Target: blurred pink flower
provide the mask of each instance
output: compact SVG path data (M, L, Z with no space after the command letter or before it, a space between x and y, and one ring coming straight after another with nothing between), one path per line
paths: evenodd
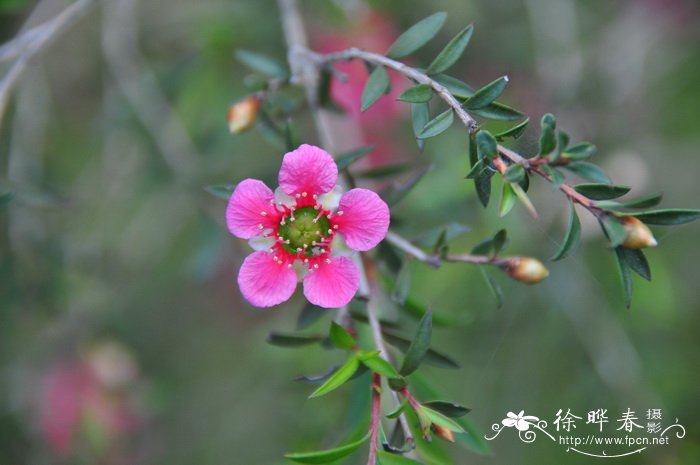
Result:
M87 360L60 361L44 375L39 394L39 422L41 434L56 454L64 457L70 455L76 445L84 428L99 428L100 434L109 441L118 435L134 428L137 424L135 411L115 389L120 389L133 380L131 376L125 378L124 360L120 360L121 366L114 365L114 346L93 348L87 355ZM122 382L118 385L113 382L120 376ZM120 371L115 374L109 373L110 369ZM109 383L105 383L105 376L109 376Z
M246 258L239 272L238 283L244 297L252 304L259 307L273 306L288 300L295 291L299 279L303 280L304 295L313 304L327 308L341 307L351 300L359 287L359 272L353 261L345 256L349 251L344 245L355 251L366 251L376 246L386 235L390 219L389 207L376 193L366 189L352 189L342 194L337 185L338 169L331 155L317 147L305 144L284 156L278 178L280 187L274 192L259 180L247 179L238 184L229 201L226 213L227 227L237 237L249 240L251 247L257 251Z

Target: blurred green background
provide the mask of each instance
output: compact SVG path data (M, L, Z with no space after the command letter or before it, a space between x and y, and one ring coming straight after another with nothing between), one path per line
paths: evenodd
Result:
M273 184L284 150L256 131L231 137L224 121L229 104L248 93L242 81L250 72L233 58L234 49L251 49L284 60L286 52L274 0L109 0L92 9L30 63L15 88L0 129L0 192L13 191L14 197L0 208L0 464L278 464L286 451L334 445L343 439L352 385L322 399L306 400L313 387L291 381L298 374L323 372L342 355L315 347L285 350L264 343L269 331L293 331L303 302L299 292L289 303L267 310L250 308L237 291L236 274L249 246L229 234L223 222L225 202L206 193L202 187L256 177ZM552 276L540 285L529 287L497 275L506 295L504 307L497 309L475 266L449 264L436 271L412 262L412 297L459 324L434 330L434 346L452 355L463 367L458 371L421 368L447 398L472 407L470 418L485 434L510 411L536 415L551 422L559 408L584 416L589 409L608 408L612 428L620 412L630 407L642 418L647 409L662 408L666 425L678 418L688 435L615 462L629 464L688 464L700 461L699 331L700 315L698 225L654 230L660 246L648 253L654 279L651 284L636 278L633 308L626 311L613 260L596 225L584 220L584 244L572 258L548 264ZM356 41L381 53L397 32L441 9L451 14L442 32L410 61L424 66L459 29L474 21L475 34L465 56L449 73L478 87L505 73L512 78L503 100L530 115L532 126L515 146L527 155L537 149L537 120L552 111L574 140L590 140L600 148L596 160L618 184L634 185L633 194L665 191L664 207L698 207L700 162L700 10L691 0L574 1L570 0L436 0L408 2L301 0L312 38L322 47ZM436 225L451 221L469 224L471 231L454 242L451 250L464 251L504 226L510 233L509 253L546 259L556 251L566 223L566 202L548 185L536 179L530 192L542 218L534 222L520 206L504 219L497 218L494 202L486 211L476 201L472 183L462 179L469 167L464 131L456 126L417 152L404 110L390 109L396 124L388 133L366 136L381 145L376 161L404 159L433 164L433 169L393 212L395 225L411 238ZM513 432L503 432L485 457L454 446L445 447L457 464L590 463L599 460L573 454L540 438L533 445L522 444ZM6 40L62 11L67 1L1 2L0 37ZM304 141L318 142L303 112L295 123ZM330 315L311 327L313 333L326 331ZM346 463L365 463L363 452ZM4 77L10 64L0 63Z

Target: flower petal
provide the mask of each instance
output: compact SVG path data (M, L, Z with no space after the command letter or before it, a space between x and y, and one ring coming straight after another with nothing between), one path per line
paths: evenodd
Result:
M273 226L272 222L278 213L269 203L274 197L273 192L261 181L253 179L245 179L237 185L229 201L226 212L226 219L227 225L232 234L243 239L249 239L260 234L262 230L259 225L263 224L264 227ZM261 214L266 211L266 215Z
M262 251L251 253L244 261L238 274L238 282L241 292L248 302L257 307L270 307L281 303L289 299L295 291L297 283L297 275L293 268L289 268L285 265L274 262L272 254Z
M303 280L304 294L311 303L324 308L337 308L346 305L352 298L355 294L359 286L359 272L353 261L345 257L331 258L330 263L322 263L320 267L307 275Z
M517 420L515 424L516 428L520 431L527 431L529 428L530 424L526 421L521 418Z
M287 195L293 195L305 192L310 195L323 194L330 191L336 185L338 174L338 169L331 155L318 147L304 144L295 150L285 154L279 174L279 185Z
M507 427L512 427L516 425L517 420L512 418L507 418L502 420L502 424Z
M342 233L348 246L353 250L366 251L376 246L386 235L390 221L390 214L388 206L375 192L365 189L353 189L343 194L337 211L343 214L333 216L333 221L339 226L338 231Z

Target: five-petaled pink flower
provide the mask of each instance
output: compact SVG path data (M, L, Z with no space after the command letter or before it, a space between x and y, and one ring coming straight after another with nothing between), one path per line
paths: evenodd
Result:
M305 144L284 156L279 174L279 188L274 192L259 180L247 179L238 184L229 201L226 213L227 227L237 237L249 240L251 247L256 250L244 260L238 275L238 283L244 297L252 304L259 307L268 307L287 301L295 291L299 279L303 280L304 295L313 304L327 308L334 308L346 305L358 290L360 277L354 261L346 256L352 251L366 251L376 246L386 235L390 219L389 207L376 193L366 189L352 189L342 194L337 185L338 169L332 157L320 148Z

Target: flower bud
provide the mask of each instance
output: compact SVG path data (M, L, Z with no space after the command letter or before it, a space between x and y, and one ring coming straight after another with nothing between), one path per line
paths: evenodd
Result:
M657 242L648 226L638 219L630 216L621 217L626 233L626 237L621 245L629 249L639 249L647 247L655 247Z
M548 277L549 272L545 266L537 259L529 257L514 257L507 260L504 265L505 271L514 279L529 284L534 284L539 282Z
M455 442L454 433L450 430L434 423L431 423L431 430L438 436L450 442Z
M255 121L262 100L256 96L251 96L235 103L229 108L227 118L229 129L232 134L239 134L251 128Z

